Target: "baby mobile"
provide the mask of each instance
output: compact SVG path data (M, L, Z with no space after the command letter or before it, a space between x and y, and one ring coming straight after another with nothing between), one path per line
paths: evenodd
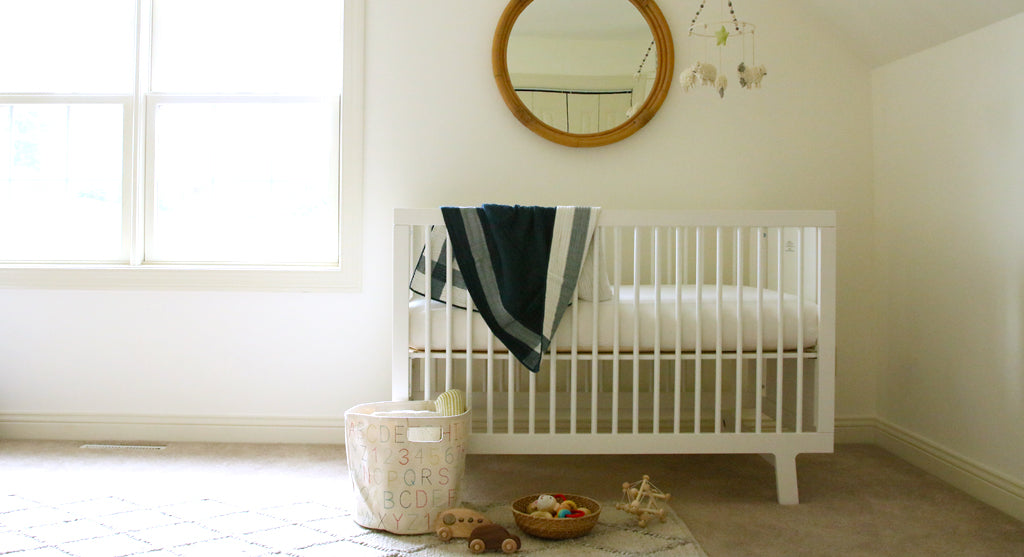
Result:
M712 86L722 98L729 83L723 67L723 53L730 39L741 41L742 55L737 68L738 78L740 86L747 89L759 88L766 73L764 65L756 65L755 25L737 19L732 0L727 0L729 18L725 19L724 10L726 0L723 0L722 20L711 22L700 21L707 0L702 0L689 28L689 36L697 38L703 45L703 60L699 60L683 71L679 78L684 91L700 86ZM718 52L718 67L710 62L712 41ZM748 36L750 45L750 59L748 64L747 55Z

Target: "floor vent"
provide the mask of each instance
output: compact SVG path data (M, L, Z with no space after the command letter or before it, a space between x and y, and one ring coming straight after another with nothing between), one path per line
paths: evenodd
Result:
M84 444L79 447L82 449L109 449L132 450L162 450L166 448L166 445L148 444L131 444L109 443L104 443L100 444Z

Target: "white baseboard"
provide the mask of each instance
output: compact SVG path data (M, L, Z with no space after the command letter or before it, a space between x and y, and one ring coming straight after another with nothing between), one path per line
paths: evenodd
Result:
M0 414L0 439L104 441L226 442L344 444L343 417L326 418L208 416L61 414ZM875 418L865 417L836 418L835 439L838 444L860 443L875 444L879 425Z
M1008 476L888 421L877 418L858 418L842 420L850 422L850 429L860 433L864 430L873 430L874 438L867 442L877 445L919 468L924 470L972 496L1019 520L1024 521L1024 482ZM837 443L839 438L839 419L837 419Z
M98 441L209 442L327 444L344 444L344 417L320 418L206 416L116 415L72 414L0 414L0 439L20 439Z
M878 430L877 422L877 418L866 416L852 416L848 417L835 417L835 440L836 444L876 444L876 438Z

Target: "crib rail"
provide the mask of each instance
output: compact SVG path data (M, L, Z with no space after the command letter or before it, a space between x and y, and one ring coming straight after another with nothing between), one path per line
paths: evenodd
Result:
M822 211L649 211L602 210L593 246L591 290L598 291L606 274L614 299L629 299L635 307L585 314L578 292L561 325L569 331L552 344L539 374L522 369L489 332L481 339L471 311L460 311L447 295L441 327L432 322L431 311L423 311L422 337L410 343L411 328L409 279L422 249L430 250L429 226L444 224L439 209L397 209L395 213L393 400L428 399L448 388L464 388L474 413L471 451L498 453L682 453L686 452L765 453L786 457L801 452L832 451L834 411L835 213ZM653 321L619 315L640 316L642 292L653 292ZM681 302L683 288L697 292L690 307ZM598 342L598 331L611 331L611 344ZM784 318L795 306L795 325ZM593 338L581 338L581 330L589 330ZM682 317L693 313L695 324ZM751 316L743 307L756 308Z

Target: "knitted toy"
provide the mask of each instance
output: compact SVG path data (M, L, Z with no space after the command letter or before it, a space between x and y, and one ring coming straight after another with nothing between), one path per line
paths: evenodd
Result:
M540 495L535 503L535 510L540 511L545 511L554 513L558 507L558 503L554 496L545 494L546 495Z
M435 401L436 412L442 416L457 416L467 412L466 399L464 392L458 389L451 389L440 394Z

